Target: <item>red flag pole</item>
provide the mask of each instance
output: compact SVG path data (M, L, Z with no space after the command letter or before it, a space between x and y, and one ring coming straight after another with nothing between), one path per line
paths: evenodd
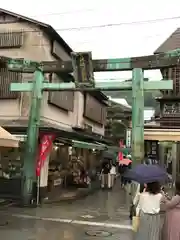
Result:
M39 149L39 153L37 161L36 171L37 181L37 197L36 201L37 205L39 204L40 190L40 182L41 170L47 157L50 152L52 148L54 139L55 139L55 135L53 134L46 134L42 135L40 144Z

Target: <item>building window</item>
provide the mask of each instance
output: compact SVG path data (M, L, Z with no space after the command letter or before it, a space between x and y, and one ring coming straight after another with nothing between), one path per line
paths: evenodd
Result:
M18 98L19 94L19 92L14 92L10 91L10 85L11 83L15 83L22 82L22 73L15 72L11 72L6 69L0 69L0 99L14 99Z
M49 94L48 103L60 108L66 111L73 111L74 109L74 92L72 91L50 91ZM50 74L49 77L49 82L60 83L62 82L62 80L58 78L59 77L54 74Z
M106 120L106 114L107 110L106 106L95 99L95 98L88 94L85 94L85 104L84 113L84 117L88 118L90 120L100 124L100 125L104 125Z
M24 35L22 31L14 32L10 31L8 32L0 32L0 48L20 48L23 44L23 39Z

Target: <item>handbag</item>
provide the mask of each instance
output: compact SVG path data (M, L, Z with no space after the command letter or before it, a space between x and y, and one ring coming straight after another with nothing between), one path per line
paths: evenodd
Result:
M132 230L135 232L137 232L139 228L140 222L140 217L138 216L133 216L132 221Z

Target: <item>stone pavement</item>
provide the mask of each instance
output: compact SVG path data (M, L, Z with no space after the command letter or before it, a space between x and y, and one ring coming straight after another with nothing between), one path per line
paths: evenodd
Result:
M24 219L17 219L12 217L7 225L0 227L0 235L1 239L12 240L69 240L96 240L96 239L100 240L104 239L111 240L132 240L132 232L126 230L113 228L111 229L95 227L77 225L60 223L48 221ZM110 235L106 237L102 236L95 237L87 235L87 232L94 233L97 231L100 234L102 230L106 235L106 233Z
M64 201L72 201L77 200L79 199L87 196L94 193L96 191L100 189L100 185L99 182L92 182L92 186L88 188L83 188L65 189L61 193L58 191L57 190L55 194L49 194L48 199L44 200L44 203L48 204L56 203Z
M128 208L129 210L129 195L125 191L121 189L117 181L116 187L112 191L104 190L100 190L93 194L88 196L85 198L70 202L70 201L66 202L62 202L54 204L49 205L44 205L38 208L17 208L13 207L7 208L7 212L9 211L14 214L22 214L34 216L39 217L60 218L64 219L81 220L85 219L86 220L94 221L119 222L119 224L129 224L129 218L128 220L129 213Z
M19 236L18 240L34 239L41 240L45 240L51 238L51 240L62 239L94 239L98 237L89 237L84 233L87 231L93 229L93 231L108 231L114 235L105 238L113 240L119 239L131 240L132 231L131 230L131 224L129 220L129 197L125 190L120 189L120 185L117 181L115 188L111 191L103 190L105 191L100 190L84 199L80 199L76 201L69 202L60 202L59 204L47 205L34 209L29 209L9 207L0 211L1 219L4 219L3 214L8 222L7 226L0 227L0 236L4 237L8 240L15 239L13 235ZM25 237L29 235L29 238ZM102 239L100 236L98 239Z

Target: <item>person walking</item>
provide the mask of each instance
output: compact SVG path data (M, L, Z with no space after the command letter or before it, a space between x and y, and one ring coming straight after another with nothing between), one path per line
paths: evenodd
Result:
M147 183L146 191L140 194L138 206L139 213L139 227L135 236L135 240L160 240L161 238L162 223L161 219L160 210L161 200L163 196L161 192L161 188L159 183L157 182Z
M116 165L114 164L112 164L110 171L109 175L110 173L110 184L109 188L112 188L114 186L116 175Z
M175 184L176 189L176 193L174 197L170 200L168 200L165 196L164 199L162 201L161 206L161 210L164 211L165 211L165 219L162 231L162 240L180 240L180 224L179 226L180 220L180 179L178 179Z
M125 173L128 168L126 165L120 164L119 166L119 170L121 181L121 187L123 188L126 184L126 178L124 176Z
M101 177L101 187L103 190L106 186L109 187L108 181L109 177L110 169L110 164L108 162L104 162L102 166Z

